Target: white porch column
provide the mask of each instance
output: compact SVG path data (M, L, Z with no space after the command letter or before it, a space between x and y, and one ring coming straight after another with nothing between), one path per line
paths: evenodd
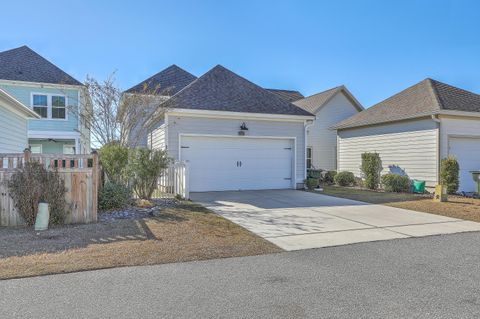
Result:
M79 139L77 138L75 138L75 154L81 154Z

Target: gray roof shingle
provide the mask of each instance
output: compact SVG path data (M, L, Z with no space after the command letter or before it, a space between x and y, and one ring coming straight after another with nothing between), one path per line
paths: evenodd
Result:
M311 113L315 114L321 106L322 106L336 94L342 87L334 87L334 88L315 94L294 102L294 104Z
M128 93L143 93L147 91L155 91L156 94L161 95L168 96L172 96L181 90L192 82L198 78L181 68L175 65L172 65L167 68L152 76L127 90L125 91Z
M41 56L26 46L21 47L1 52L0 53L0 79L6 80L32 82L57 84L78 85L83 85L81 83Z
M396 121L421 117L440 113L443 110L450 110L472 112L480 112L480 95L434 80L428 78L398 93L375 105L335 125L333 128L342 129Z
M305 97L298 91L291 90L273 89L269 89L267 88L266 90L271 92L279 96L289 102L291 102L299 100Z
M313 114L316 114L320 108L321 108L331 99L339 92L343 92L345 95L358 110L360 111L364 110L362 106L355 98L346 88L344 85L341 85L313 95L309 96L297 101L292 103L300 107Z
M162 104L162 107L167 108L194 109L253 113L313 116L310 113L292 104L275 94L268 91L236 74L220 65L217 65L206 73L180 91Z

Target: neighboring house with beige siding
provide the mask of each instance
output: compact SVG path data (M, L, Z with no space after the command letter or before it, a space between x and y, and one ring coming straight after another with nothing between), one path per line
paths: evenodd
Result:
M315 115L315 122L307 127L307 168L312 168L326 170L337 170L336 156L337 150L337 133L331 127L335 124L354 115L363 110L362 106L352 94L348 90L345 86L339 86L310 96L293 102L296 105Z
M0 90L0 153L22 153L28 146L28 119L37 119L41 117L32 110L20 102L1 88Z
M411 178L426 181L427 186L432 187L439 182L439 172L440 160L449 155L456 156L460 166L460 191L470 192L476 190L470 171L480 169L480 95L430 79L427 79L335 125L338 133L338 171L351 171L360 177L361 153L366 152L378 152L381 158L383 167L382 174L391 173L405 174Z

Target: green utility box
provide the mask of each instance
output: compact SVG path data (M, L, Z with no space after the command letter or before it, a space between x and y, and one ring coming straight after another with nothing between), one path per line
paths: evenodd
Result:
M425 181L413 180L412 185L412 192L415 193L419 193L423 194L425 191Z
M477 186L477 193L480 194L480 171L470 171L470 172L472 175L473 181L476 182Z

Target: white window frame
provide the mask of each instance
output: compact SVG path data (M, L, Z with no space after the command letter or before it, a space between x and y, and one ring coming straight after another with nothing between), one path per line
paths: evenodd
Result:
M62 149L63 154L68 155L75 155L77 151L76 148L75 144L63 144L63 151ZM65 150L66 147L71 147L73 149L73 153L66 153Z
M312 163L313 157L313 147L309 146L307 146L306 151L305 164L307 169L309 169L313 168L313 161ZM308 160L310 160L310 167L308 167ZM309 155L309 149L310 151L310 158Z
M32 147L32 146L37 147L41 148L40 149L40 152L38 153L33 153L32 151L32 154L41 154L43 153L43 149L42 144L29 144L30 151Z
M42 117L41 120L48 120L63 121L67 121L68 119L68 97L64 94L53 93L49 93L31 92L31 105L32 111L34 106L33 101L33 96L36 95L40 95L47 96L47 117L45 118ZM65 98L65 118L52 118L52 107L53 109L52 101L52 97L55 96L60 96Z
M47 114L49 113L48 108L48 100L49 98L47 94L39 94L33 93L31 96L31 109L35 111L34 109L37 108L45 108L47 111L46 117L44 117L40 115L42 119L47 119L49 115ZM46 96L47 105L38 105L34 104L34 96Z
M50 96L51 108L51 118L55 120L60 119L64 120L67 119L67 97L64 95L57 94L53 94ZM53 109L61 109L59 108L64 108L65 110L65 118L53 118ZM53 106L53 97L63 97L65 101L65 105L63 107Z

